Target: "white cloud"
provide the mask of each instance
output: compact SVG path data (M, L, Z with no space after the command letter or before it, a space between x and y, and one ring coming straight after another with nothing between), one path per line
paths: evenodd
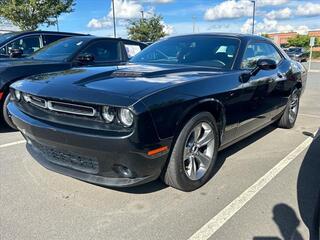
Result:
M115 13L117 24L118 25L125 26L128 22L128 20L133 19L141 18L142 14L141 11L144 11L144 18L148 18L154 15L155 11L155 9L154 8L150 8L146 10L143 7L143 6L136 1L132 0L115 0L114 5L115 3ZM110 8L110 9L106 17L105 17L98 19L95 18L91 19L87 25L88 28L98 29L107 28L111 27L113 23L112 22L113 13L112 9L112 5L111 3Z
M277 19L287 19L291 17L292 15L292 11L291 9L287 7L287 8L282 9L278 10L273 10L270 12L266 14L266 16L267 18L272 20Z
M301 16L315 16L320 15L320 4L313 3L309 2L306 2L308 3L301 5L303 4L298 5L297 8L296 15Z
M245 23L244 23L240 29L242 33L251 33L252 31L252 25L253 21L250 17L250 19L247 19Z
M98 29L110 27L112 26L112 23L110 19L103 17L105 18L100 19L96 19L96 18L91 19L87 25L88 28Z
M255 22L255 33L262 33L283 32L289 32L293 31L297 32L301 34L306 34L309 29L308 27L303 25L299 26L295 26L288 24L279 24L277 20L272 20L265 18L260 22ZM252 19L247 19L245 23L243 24L241 28L241 32L246 33L251 33L252 29Z
M129 0L114 0L115 10L115 14L117 18L124 19L128 19L137 18L141 17L141 11L143 10L143 6L135 1ZM112 18L112 6L111 4L110 10L107 16L110 18Z
M229 1L225 1L213 7L206 10L204 17L207 20L213 20L229 18L237 18L245 16L250 16L251 13L252 15L252 4L250 1L244 0L239 1L231 0Z
M157 3L161 4L170 3L174 1L175 0L141 0L138 2L153 3Z
M255 1L257 2L257 7L268 6L270 6L281 5L289 2L289 0L259 0Z
M228 0L220 3L206 10L204 15L204 19L207 20L214 21L212 20L238 18L252 15L252 11L253 3L249 0ZM281 5L288 2L288 0L257 0L256 3L257 8L266 6L271 5Z
M174 27L172 25L166 24L166 23L162 21L161 23L164 27L164 32L168 35L172 35L175 31Z

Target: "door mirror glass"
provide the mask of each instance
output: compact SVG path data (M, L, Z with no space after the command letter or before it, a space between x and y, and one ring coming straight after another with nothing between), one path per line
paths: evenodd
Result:
M80 54L77 58L78 61L84 64L90 63L94 61L94 56L90 54Z
M22 57L23 53L23 50L21 49L10 49L9 54L11 58L17 58Z
M276 62L274 60L270 59L259 59L257 62L257 67L261 70L272 70L276 68L277 66Z

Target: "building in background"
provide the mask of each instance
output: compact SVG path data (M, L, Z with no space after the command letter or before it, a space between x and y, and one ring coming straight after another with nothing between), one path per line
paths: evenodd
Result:
M286 33L272 33L268 34L269 37L273 39L275 43L281 46L286 45L288 43L288 39L296 36L299 34L296 32L288 32ZM307 35L311 37L320 37L320 30L312 30L308 31ZM320 49L318 46L319 50L320 50Z

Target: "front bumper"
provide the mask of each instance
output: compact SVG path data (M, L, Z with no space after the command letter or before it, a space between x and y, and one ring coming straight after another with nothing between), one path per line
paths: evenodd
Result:
M168 150L152 156L147 155L148 150L161 146L168 146L170 149L171 140L165 140L144 146L140 143L135 142L137 138L135 131L126 136L116 137L111 137L100 134L92 134L81 129L73 128L60 124L52 123L37 119L21 111L13 101L8 106L8 110L12 116L12 120L27 140L27 148L30 154L41 164L45 167L56 172L82 180L100 185L118 187L123 187L139 185L154 180L158 178L164 166L168 156Z

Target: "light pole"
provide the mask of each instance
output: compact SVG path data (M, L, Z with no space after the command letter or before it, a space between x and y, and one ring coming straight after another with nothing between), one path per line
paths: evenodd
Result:
M58 33L59 31L59 23L58 16L56 16L56 26Z
M114 0L112 0L112 4L113 18L113 22L114 34L114 38L116 38L116 20L115 13Z
M255 0L251 0L251 1L253 4L253 14L252 19L253 17L252 28L252 36L254 34L255 20L255 4L256 4Z

